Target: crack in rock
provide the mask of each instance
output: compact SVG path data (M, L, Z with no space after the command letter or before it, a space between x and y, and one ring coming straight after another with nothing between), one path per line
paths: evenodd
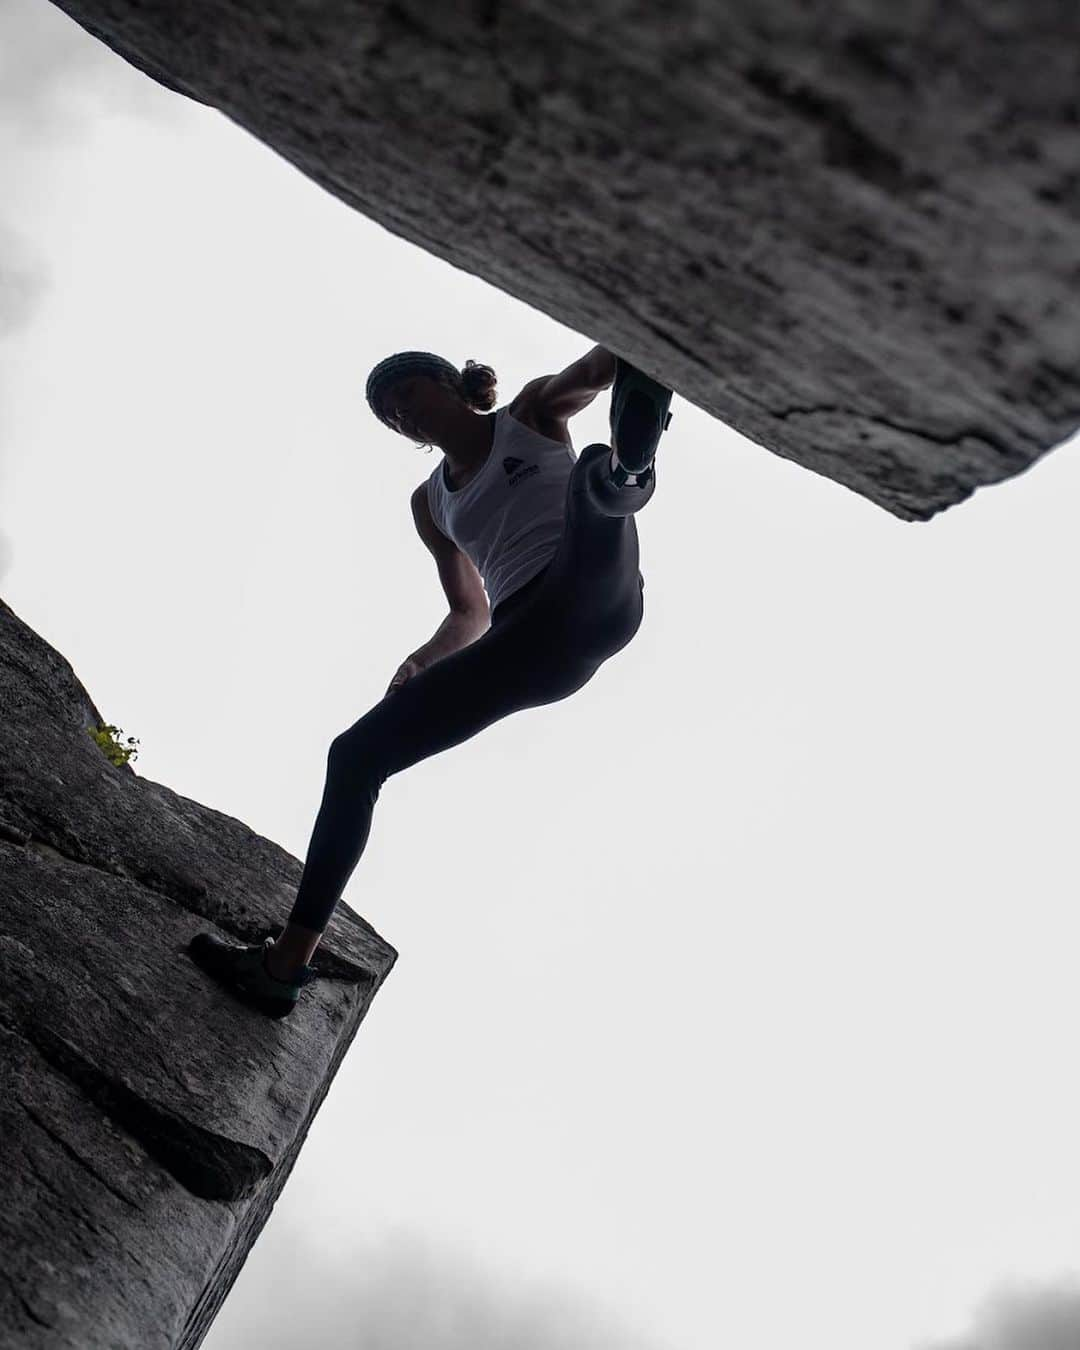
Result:
M54 1328L54 1323L41 1317L31 1306L20 1289L6 1269L0 1266L0 1272L14 1293L26 1316L39 1326L47 1328Z
M129 1134L184 1187L199 1199L233 1201L251 1196L274 1168L273 1162L262 1150L208 1130L146 1099L124 1083L104 1072L66 1039L45 1026L26 1023L17 1026L0 1017L0 1022L32 1043L52 1067L65 1076L86 1097Z
M26 1102L20 1099L19 1103L32 1120L71 1157L99 1181L103 1187L131 1208L140 1209L138 1202L116 1188L107 1178L103 1177L91 1163L86 1159L37 1112Z
M268 935L278 938L286 926L281 923L236 923L223 914L208 912L208 907L200 907L192 902L193 898L208 897L207 887L202 883L190 882L186 893L178 889L183 883L172 889L150 884L148 878L160 879L160 874L151 870L133 871L120 864L100 860L89 855L77 857L56 847L57 833L48 840L36 834L26 834L13 828L5 830L0 823L0 837L42 857L70 866L84 866L137 884L171 902L245 943L259 943ZM377 982L377 972L337 955L327 948L322 948L311 963L321 977L364 986Z
M983 428L971 426L950 432L936 432L924 426L914 426L879 414L865 412L843 405L823 404L809 407L797 406L779 410L771 409L772 415L782 420L794 416L811 416L826 413L834 413L857 418L944 446L954 446L966 438L980 441L998 453L1006 463L1018 471L1028 464L1027 456ZM1025 435L1021 430L1017 429L1018 434Z

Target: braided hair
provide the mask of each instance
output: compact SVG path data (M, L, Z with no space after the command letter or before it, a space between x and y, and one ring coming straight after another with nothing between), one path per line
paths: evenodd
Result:
M458 393L467 406L482 411L490 410L496 400L495 388L496 378L493 368L469 359L464 369L460 370L444 359L432 353L420 351L398 352L378 363L369 374L366 387L367 401L376 417L393 430L397 430L384 414L381 402L382 396L389 386L408 376L425 375L440 381Z

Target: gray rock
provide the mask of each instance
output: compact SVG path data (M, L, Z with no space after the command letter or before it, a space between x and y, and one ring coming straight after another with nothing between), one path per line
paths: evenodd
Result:
M661 5L395 1L248 5L219 0L59 0L60 7L152 78L222 111L335 195L392 231L532 305L648 370L689 400L773 451L851 488L904 519L926 519L986 484L1016 475L1080 425L1080 9L1073 0L844 1L811 5L790 0L669 0Z
M200 805L111 762L89 733L104 721L67 662L0 601L0 1132L4 1147L0 1207L0 1346L28 1350L161 1350L199 1345L267 1218L351 1041L397 953L342 901L312 962L322 977L302 991L297 1009L279 1021L245 1007L195 965L184 949L194 932L205 930L251 943L282 924L288 914L303 870L300 861L233 818Z

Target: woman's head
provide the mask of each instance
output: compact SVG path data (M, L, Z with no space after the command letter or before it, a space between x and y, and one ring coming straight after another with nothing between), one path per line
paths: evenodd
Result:
M493 369L470 359L461 371L442 358L427 352L409 351L395 354L379 363L368 376L366 395L370 408L384 424L422 444L431 444L421 439L441 426L447 414L459 411L462 405L472 411L487 411L494 407L496 378Z

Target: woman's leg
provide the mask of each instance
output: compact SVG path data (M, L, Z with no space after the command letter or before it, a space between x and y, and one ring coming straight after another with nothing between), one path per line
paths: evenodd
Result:
M495 623L479 640L429 667L386 696L330 745L327 777L295 902L270 964L271 972L285 979L309 960L367 843L375 803L386 777L466 740L513 712L562 700L588 682L604 660L627 644L641 624L642 606L637 535L632 515L610 515L611 502L636 511L648 501L652 489L627 485L600 501L604 486L598 475L611 454L607 446L593 445L580 456L568 483L566 519L560 544L540 583L516 610L498 607Z
M587 446L578 459L568 482L564 528L560 543L537 588L521 609L546 630L556 648L598 665L623 648L636 634L643 618L643 581L639 568L639 544L634 514L650 502L656 483L655 470L645 489L631 483L617 488L608 477L610 447L597 443Z
M285 977L309 959L365 847L376 800L387 777L466 740L512 712L560 700L589 679L595 669L568 656L557 666L544 662L542 631L526 623L524 611L489 629L479 640L426 668L383 699L333 741L328 754L324 792L307 853L303 874L286 930L275 945L279 958L270 962L272 973Z

